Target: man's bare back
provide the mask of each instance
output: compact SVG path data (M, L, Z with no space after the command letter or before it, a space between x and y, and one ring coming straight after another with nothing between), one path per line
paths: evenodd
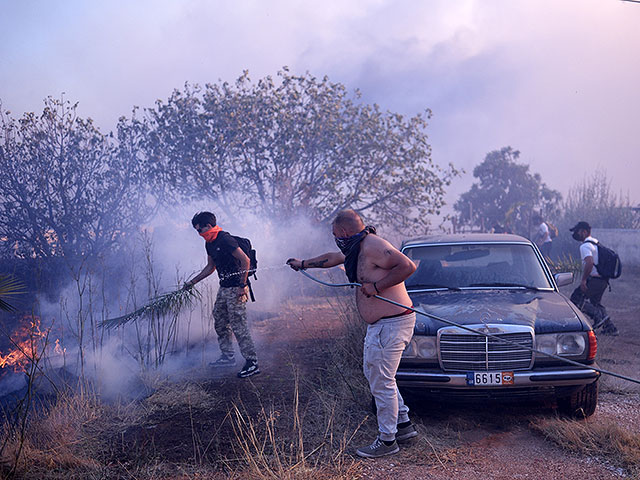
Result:
M359 283L363 283L363 288L356 291L356 301L359 313L365 322L371 324L384 317L403 313L405 309L367 295L365 291L385 297L407 306L411 306L411 301L404 284L404 278L398 277L399 282L389 287L382 289L377 283L382 280L386 283L393 279L388 277L394 275L394 269L405 266L406 262L412 262L387 241L376 235L367 235L362 242L358 262L357 276ZM373 291L367 290L366 285L376 283Z

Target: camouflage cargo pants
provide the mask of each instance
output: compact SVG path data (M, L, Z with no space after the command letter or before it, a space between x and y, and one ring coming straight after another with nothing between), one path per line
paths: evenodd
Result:
M247 360L257 361L257 357L254 344L248 329L246 314L246 310L247 294L238 299L238 293L239 287L220 287L217 294L213 312L215 330L218 336L219 345L222 354L229 356L234 356L234 350L232 344L232 333L237 339L242 356Z

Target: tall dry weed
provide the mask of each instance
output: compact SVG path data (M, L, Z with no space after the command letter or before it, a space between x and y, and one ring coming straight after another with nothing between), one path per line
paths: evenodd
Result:
M625 469L635 478L640 475L640 433L627 430L621 427L612 419L597 419L575 420L552 418L544 418L530 425L532 429L542 434L547 438L566 450L606 460Z
M54 404L50 406L43 406L36 412L30 418L23 437L22 454L14 472L16 475L28 478L36 478L44 472L51 469L73 470L77 468L92 469L98 466L92 455L92 449L88 448L91 441L86 426L100 418L102 414L102 408L94 395L86 392L82 393L61 393ZM8 454L18 448L18 437L12 437L7 446Z
M294 365L294 389L290 404L278 406L274 404L266 406L261 403L258 416L251 416L242 404L234 404L230 412L235 437L234 450L237 458L228 460L229 466L234 461L240 463L233 471L232 478L263 480L272 479L297 480L322 478L327 479L351 479L359 477L359 466L353 459L344 453L360 425L349 433L341 430L336 432L336 408L318 408L314 398L304 402L301 397L299 371Z

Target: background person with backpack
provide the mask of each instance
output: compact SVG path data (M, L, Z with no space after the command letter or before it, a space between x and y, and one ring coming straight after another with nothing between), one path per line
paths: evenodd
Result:
M543 221L542 216L537 214L532 217L532 222L537 228L533 240L538 247L545 259L549 260L550 258L552 247L552 240L557 234L557 228L549 226L548 222Z
M604 306L600 303L605 290L609 284L609 278L613 278L613 273L610 277L600 273L608 270L602 262L598 240L591 236L591 227L586 221L580 221L571 229L573 238L581 243L580 248L580 254L583 265L583 269L580 286L571 294L571 301L579 307L582 311L593 319L593 326L594 330L601 327L603 335L618 335L618 330L609 317Z
M248 328L246 314L246 306L249 290L248 277L252 269L250 257L256 258L247 239L233 236L216 225L216 217L212 212L198 212L192 219L193 228L204 238L207 255L207 264L201 272L185 283L184 288L189 288L217 270L220 284L213 310L214 324L222 356L210 365L217 367L236 365L232 343L232 333L236 337L242 355L247 361L237 377L244 378L260 373L255 347ZM248 251L244 252L243 245Z

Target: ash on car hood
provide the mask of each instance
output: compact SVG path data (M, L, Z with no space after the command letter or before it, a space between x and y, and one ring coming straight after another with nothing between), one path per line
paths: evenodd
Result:
M536 333L547 333L569 331L580 331L587 328L569 304L567 299L557 292L513 290L468 290L459 292L434 292L410 293L415 308L456 323L465 325L485 323L523 325L534 327ZM449 325L422 315L417 315L416 333L431 335L435 335L438 329Z

